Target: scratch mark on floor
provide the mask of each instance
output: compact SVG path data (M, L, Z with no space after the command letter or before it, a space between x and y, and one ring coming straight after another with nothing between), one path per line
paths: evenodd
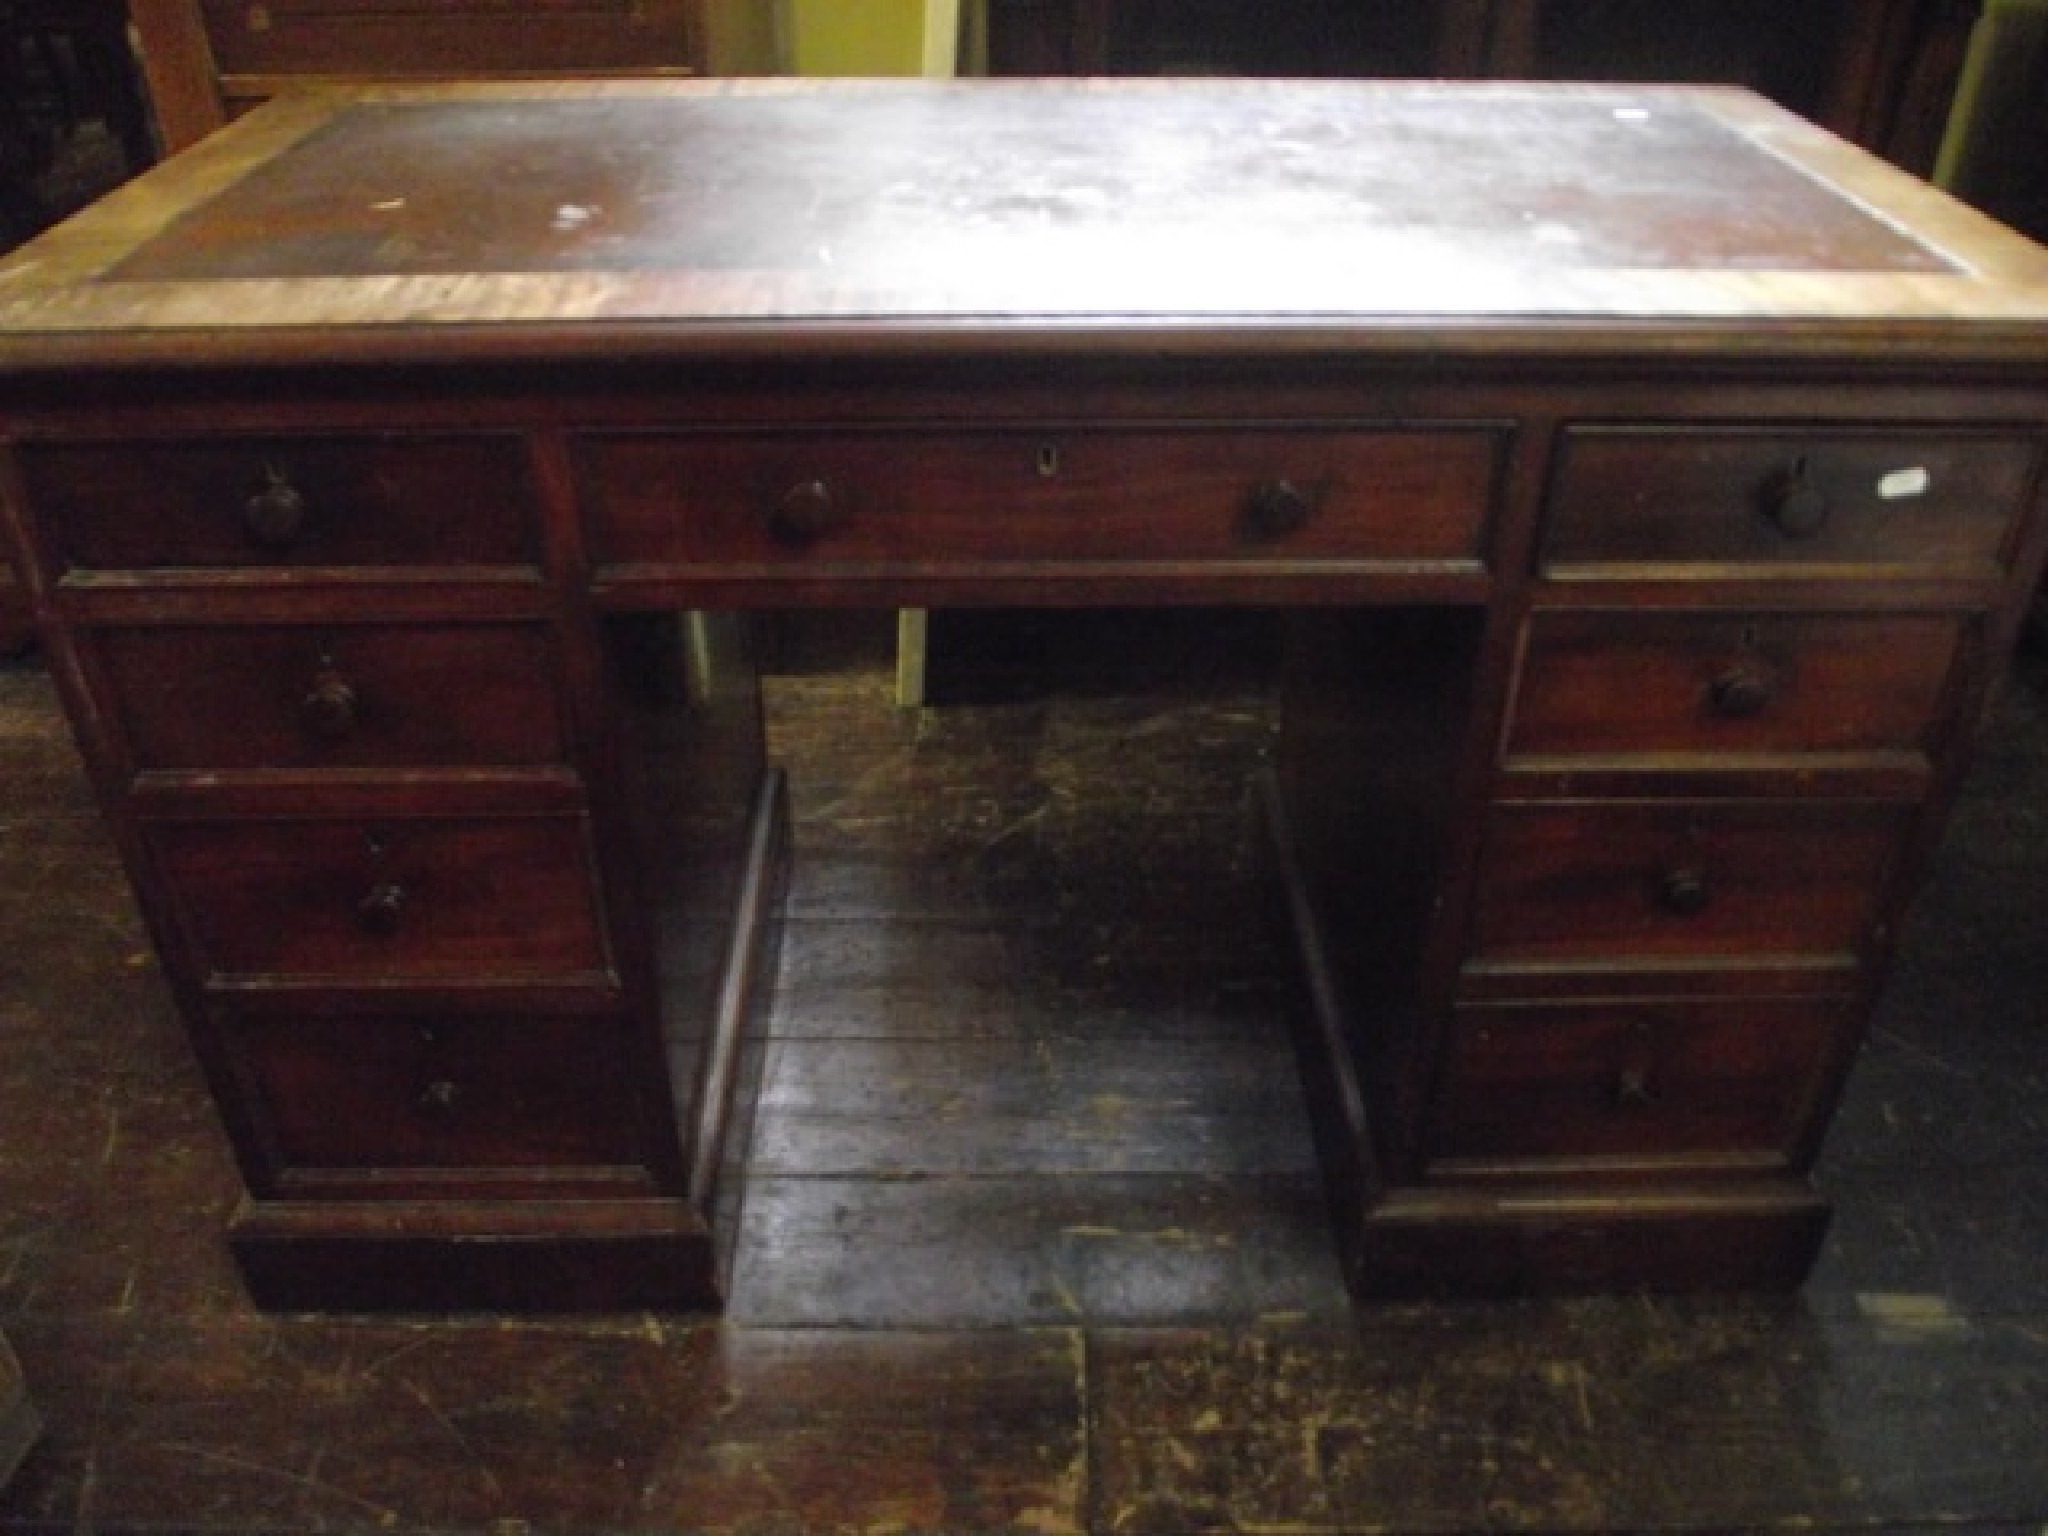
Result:
M478 1471L494 1500L504 1497L503 1485L467 1435L429 1396L426 1391L409 1378L401 1378L398 1384L410 1394L455 1443L472 1466Z
M160 1449L261 1477L294 1485L326 1497L333 1497L370 1513L385 1525L397 1524L402 1517L399 1512L318 1478L185 1442L163 1442Z

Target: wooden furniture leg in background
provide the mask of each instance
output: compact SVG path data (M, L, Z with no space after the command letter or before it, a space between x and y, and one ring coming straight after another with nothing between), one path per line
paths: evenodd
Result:
M0 1333L0 1488L4 1488L38 1437L42 1428L40 1416L28 1396L22 1371L4 1335Z
M27 650L33 639L33 625L23 589L19 586L11 565L0 558L0 660L15 657Z

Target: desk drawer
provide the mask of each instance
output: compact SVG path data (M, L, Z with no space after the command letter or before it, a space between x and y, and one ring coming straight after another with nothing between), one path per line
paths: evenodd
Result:
M1954 615L1811 615L1546 610L1531 615L1505 750L1507 759L1671 753L1927 752L1940 721L1961 646L1964 622Z
M579 460L600 561L624 566L756 567L794 561L902 567L1030 561L1350 560L1474 566L1481 561L1500 438L1491 430L1046 430L596 437L580 444Z
M261 1121L257 1141L277 1163L273 1175L320 1170L376 1170L386 1179L405 1170L472 1170L486 1180L519 1170L605 1167L638 1163L640 1119L626 1028L615 1016L445 1015L271 1017L237 1013L222 1021L231 1055L251 1086L250 1108Z
M1468 966L1489 967L1621 964L1681 960L1802 958L1849 965L1858 957L1911 812L1909 807L1866 801L1627 801L1495 805L1488 815Z
M1678 1000L1526 1006L1483 1006L1460 1008L1432 1133L1433 1166L1595 1160L1729 1160L1782 1165L1792 1157L1846 1007L1835 999L1729 999L1705 1003Z
M353 986L438 982L485 985L598 980L610 966L598 904L588 828L580 814L505 819L423 818L146 822L143 834L199 978L220 982L326 983Z
M1586 428L1567 434L1548 527L1546 566L1553 575L1572 565L1736 564L1801 569L1825 566L1909 567L1944 575L1987 576L1999 571L2041 452L2036 440L2018 437Z
M537 526L522 444L514 437L366 435L357 437L275 437L165 441L32 443L18 450L32 512L63 571L239 567L536 566Z
M543 625L138 627L102 629L92 634L137 768L143 771L333 770L443 766L521 766L563 764L568 755L554 643Z

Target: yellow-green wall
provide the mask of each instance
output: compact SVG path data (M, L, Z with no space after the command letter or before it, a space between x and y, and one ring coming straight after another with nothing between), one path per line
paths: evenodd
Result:
M957 0L788 0L792 72L807 75L952 75L958 18Z
M709 66L713 74L894 75L950 76L958 71L961 0L705 0Z

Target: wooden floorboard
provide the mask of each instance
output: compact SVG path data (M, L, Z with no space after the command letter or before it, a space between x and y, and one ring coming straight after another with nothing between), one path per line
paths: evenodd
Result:
M991 1328L1068 1323L1228 1322L1272 1314L1345 1314L1347 1305L1326 1225L1320 1185L1309 1176L1225 1179L1121 1176L962 1179L764 1178L751 1186L734 1305L736 1320L802 1326Z
M752 1166L760 1174L831 1176L1170 1174L1229 1176L1312 1172L1314 1164L1298 1082L1286 1053L1269 1041L1126 1039L934 1042L929 1040L781 1041L772 1048Z

